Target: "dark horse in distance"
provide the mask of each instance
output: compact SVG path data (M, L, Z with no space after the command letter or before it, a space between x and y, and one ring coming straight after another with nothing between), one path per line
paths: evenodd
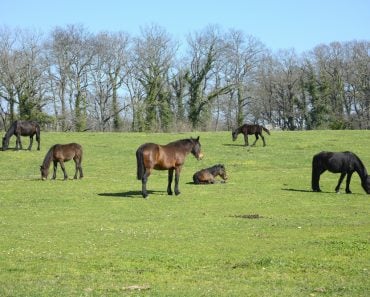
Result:
M235 141L241 132L244 136L245 146L249 146L248 139L248 135L252 135L254 134L256 139L252 145L253 146L254 146L259 138L259 136L261 137L263 142L263 146L266 146L265 140L263 134L262 136L262 131L264 131L268 134L270 135L270 131L266 128L260 125L254 124L245 124L241 126L232 131L232 137L233 141Z
M335 190L338 194L340 186L345 176L347 175L346 184L346 193L351 193L350 188L349 188L352 175L356 171L360 177L362 186L366 193L370 195L370 177L369 177L365 167L360 159L354 153L346 151L347 152L321 152L315 155L314 156L312 162L312 190L316 192L322 192L319 185L320 175L327 170L333 173L341 173L338 183Z
M166 145L161 145L153 143L147 143L140 146L136 151L137 165L137 179L142 181L142 194L145 199L148 195L146 187L147 181L153 169L158 170L168 170L168 184L167 191L168 195L172 195L171 184L173 180L173 173L175 170L175 184L174 191L176 195L180 194L178 183L179 181L180 173L186 157L191 152L198 160L202 159L203 155L201 151L201 145L198 138L194 139L193 138L180 140L169 143Z
M216 181L215 177L219 176L226 182L227 178L226 170L223 164L218 164L209 168L203 169L197 172L193 175L193 180L195 184L214 184Z
M64 175L64 181L68 178L65 168L64 162L68 161L73 159L75 163L75 172L74 179L77 179L77 174L79 171L79 179L83 178L82 166L81 165L83 154L82 145L75 143L71 143L67 144L56 144L51 147L45 157L43 163L40 167L42 181L43 180L47 179L49 172L50 163L53 162L54 168L52 179L56 179L57 164L59 163L63 171Z
M40 150L40 127L38 123L34 121L22 121L18 120L14 122L13 122L3 138L2 143L2 150L4 151L8 149L9 143L11 136L16 135L16 150L21 149L22 149L21 136L29 136L30 138L30 143L28 149L29 150L31 150L33 142L33 138L35 134L36 136L36 141L38 142L38 146L37 150Z

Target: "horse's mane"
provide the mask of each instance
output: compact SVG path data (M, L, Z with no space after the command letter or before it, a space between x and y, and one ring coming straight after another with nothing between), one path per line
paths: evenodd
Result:
M43 161L42 167L47 168L51 167L50 166L50 162L51 164L54 149L56 145L53 145L49 150L45 156L44 160Z
M215 174L221 166L222 168L223 166L222 164L219 164L215 165L207 169L209 170L211 174Z
M360 174L361 178L364 178L368 176L368 175L367 171L362 161L356 154L349 152L344 152L347 153L351 153L355 159L358 166L359 166L358 170L359 172L359 176Z
M9 139L14 133L17 121L13 122L12 124L7 131L4 137L8 140L9 140Z
M183 139L171 142L166 145L178 146L182 146L190 144L193 144L194 142L194 140L190 138L186 139Z

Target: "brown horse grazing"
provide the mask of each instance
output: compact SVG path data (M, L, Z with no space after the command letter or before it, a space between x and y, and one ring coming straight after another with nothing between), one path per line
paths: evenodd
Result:
M263 130L268 134L270 135L270 131L264 127L260 125L252 124L253 125L247 124L245 124L241 126L232 131L232 137L233 141L235 141L241 132L244 136L245 146L249 146L248 139L248 135L252 135L254 134L256 138L252 145L253 147L259 138L259 136L261 137L263 142L263 146L266 146L265 140L263 135L262 134L262 130Z
M195 184L213 184L216 182L215 177L220 176L226 182L227 178L226 170L223 164L218 164L209 168L203 169L197 172L193 175L193 180Z
M4 151L8 149L9 143L11 136L16 135L16 150L21 149L22 149L21 136L29 136L30 138L30 143L28 149L29 150L31 150L33 142L33 137L36 133L36 141L38 142L38 146L37 150L40 150L40 127L38 123L33 121L22 121L18 120L14 122L13 122L9 129L7 131L2 141L2 150Z
M168 184L167 191L168 195L172 195L171 185L173 178L173 173L175 170L175 185L174 189L175 195L179 195L180 193L178 185L179 181L180 173L186 157L190 152L199 160L203 158L203 155L201 151L201 145L198 138L194 139L193 138L180 140L169 143L166 145L160 145L152 143L147 143L140 146L136 151L137 165L137 179L142 181L142 195L145 199L148 195L146 187L147 181L153 169L160 170L168 170Z
M48 178L50 164L53 160L54 168L52 179L56 178L57 163L59 162L64 174L64 179L65 181L68 177L65 169L64 162L74 159L75 165L75 172L74 179L77 179L77 172L79 172L79 179L83 178L82 166L81 165L83 154L82 146L76 143L72 143L68 144L56 144L51 147L45 157L43 163L40 167L42 181Z

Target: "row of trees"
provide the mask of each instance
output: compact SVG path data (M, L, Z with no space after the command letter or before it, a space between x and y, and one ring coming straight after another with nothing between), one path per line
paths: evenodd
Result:
M3 127L16 119L36 119L52 129L60 131L83 131L88 129L102 131L162 131L230 129L246 121L267 124L284 129L349 128L370 128L370 41L333 42L327 45L319 45L311 51L297 55L293 49L272 53L256 38L235 30L224 32L218 27L210 26L200 31L189 34L185 43L181 45L160 26L152 25L144 28L139 36L131 36L124 32L103 32L93 34L80 25L71 25L64 27L58 27L46 35L33 31L10 29L6 27L0 29L0 111Z

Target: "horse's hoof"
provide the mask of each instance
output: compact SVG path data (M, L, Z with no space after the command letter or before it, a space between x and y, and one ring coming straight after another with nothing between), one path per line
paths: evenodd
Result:
M178 192L175 192L175 194L176 196L180 194L179 190Z

